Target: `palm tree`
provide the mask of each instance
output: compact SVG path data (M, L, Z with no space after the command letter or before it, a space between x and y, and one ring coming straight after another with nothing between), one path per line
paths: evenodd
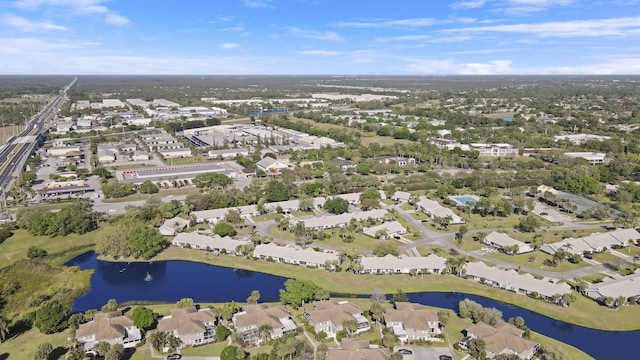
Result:
M267 324L262 324L258 329L258 333L259 337L261 337L265 345L268 340L270 336L272 330L273 330L272 326Z

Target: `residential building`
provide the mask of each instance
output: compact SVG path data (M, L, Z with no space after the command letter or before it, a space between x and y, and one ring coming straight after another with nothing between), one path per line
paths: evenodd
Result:
M501 143L496 144L488 143L472 143L468 145L470 151L478 151L480 156L500 157L509 156L515 156L519 155L519 149L511 144Z
M300 222L307 228L315 230L321 230L330 228L347 226L352 220L358 221L370 219L377 221L382 221L387 213L387 211L383 209L375 209L373 210L356 212L352 213L345 213L337 215L329 215L298 220Z
M292 319L290 314L284 306L270 306L266 304L253 304L244 306L243 311L233 315L232 320L237 332L242 338L244 343L258 345L264 340L281 338L285 334L296 330L296 326ZM268 333L261 333L261 327L268 329Z
M540 250L553 256L557 251L563 250L571 254L587 254L605 251L616 246L623 247L630 246L630 243L634 243L640 241L640 233L635 229L619 229L614 231L602 233L593 233L587 236L578 238L568 238L559 242L546 244L542 245Z
M274 159L270 157L266 157L256 163L257 169L263 171L266 173L278 173L284 169L287 169L291 167L291 164L285 161L281 160Z
M356 333L369 330L370 326L369 322L362 314L362 310L356 305L347 301L325 300L323 301L316 301L311 304L313 310L305 311L303 314L314 328L316 332L324 331L330 337L335 337L335 333L343 329L343 323L348 320L355 320L357 325Z
M363 228L362 233L371 237L378 239L386 239L390 237L398 237L407 233L407 229L403 226L397 221L390 222L386 222L376 226Z
M208 159L216 159L220 158L224 159L231 158L235 158L238 156L249 156L250 152L248 148L229 148L231 149L209 150L208 153Z
M201 345L215 341L216 317L213 311L207 308L198 310L194 307L186 308L172 309L169 316L165 316L158 321L157 330L174 336L181 341L180 347L188 345L193 346Z
M126 348L132 348L139 344L142 338L141 331L134 325L130 316L121 314L121 312L115 311L114 312L96 313L92 321L79 325L75 335L81 349L87 352L93 350L98 343L105 342L111 345L119 344Z
M328 265L329 268L333 268L339 261L339 255L335 252L316 251L310 248L304 249L295 245L290 245L280 246L274 242L266 244L260 244L256 246L253 252L253 257L263 259L270 259L274 261L300 265L311 267L324 268Z
M176 233L181 231L189 225L189 220L184 219L179 217L175 217L165 221L159 228L160 233L165 236L174 236Z
M390 157L383 157L375 158L378 162L388 164L395 164L399 166L404 167L411 164L411 165L415 165L415 159L413 158L407 158L399 156L394 157L388 156Z
M637 302L640 298L640 272L616 279L605 278L602 282L591 284L584 292L585 295L597 301L602 301L608 297L614 299L621 297L628 299L635 299Z
M487 357L493 359L501 354L509 355L510 354L515 354L521 359L532 359L539 348L539 344L522 337L524 331L506 322L500 322L495 326L491 326L483 322L471 325L464 330L466 337L459 342L460 346L468 348L471 339L479 338L485 341L485 349Z
M362 267L361 274L410 274L414 272L421 275L428 274L439 274L446 268L446 259L433 254L426 257L397 257L389 254L383 257L369 257L365 256L361 258L360 263Z
M492 231L483 240L484 244L490 245L501 250L502 251L507 253L520 254L530 252L534 250L530 245L517 240L512 238L508 234Z
M327 351L326 360L388 360L391 355L388 349L383 347L371 347L368 340L354 339L344 338L341 343L341 348L336 349L332 348Z
M521 274L517 271L513 269L504 270L497 267L490 267L482 262L471 262L464 265L463 272L466 277L483 283L487 285L531 296L535 295L547 300L553 300L555 295L571 294L571 286L563 282L552 283L550 279L538 279L528 273Z
M210 236L193 233L178 233L172 241L172 245L180 247L188 247L192 249L211 251L215 253L220 253L222 252L231 255L236 255L238 247L251 243L246 240L235 240L230 237L221 237L217 235Z
M355 164L350 160L340 157L336 157L332 159L331 158L330 162L340 169L344 171L348 169L355 168Z
M390 329L402 342L420 340L424 341L437 339L436 336L442 334L438 315L436 310L428 309L419 304L415 304L407 302L395 302L395 309L387 310L384 315L386 327Z
M460 224L466 222L463 218L454 213L452 210L441 205L436 201L431 200L424 197L420 197L418 202L416 205L416 210L421 211L426 214L430 216L432 220L437 217L443 218L450 217L450 224Z
M412 194L408 192L400 191L395 191L391 198L391 200L393 200L397 202L398 203L405 203L409 202L412 196Z

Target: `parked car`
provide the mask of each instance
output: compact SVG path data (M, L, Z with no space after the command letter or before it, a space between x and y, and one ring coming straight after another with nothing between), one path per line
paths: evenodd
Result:
M439 360L452 360L452 357L448 355L440 355L439 358Z
M411 350L407 349L400 349L397 351L403 355L411 355L414 353Z
M172 354L167 356L167 360L178 360L182 358L182 355L180 354Z

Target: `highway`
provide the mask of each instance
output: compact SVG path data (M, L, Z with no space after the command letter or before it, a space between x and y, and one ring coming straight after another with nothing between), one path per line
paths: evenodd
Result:
M42 110L32 118L24 130L15 137L11 138L7 144L0 151L0 163L3 168L0 171L0 196L4 196L6 190L10 189L11 184L17 179L23 168L24 164L28 158L35 150L39 141L25 142L24 136L33 136L37 139L44 136L47 130L46 124L46 120L56 112L64 101L66 97L66 91L77 81L76 77L72 82L58 92Z

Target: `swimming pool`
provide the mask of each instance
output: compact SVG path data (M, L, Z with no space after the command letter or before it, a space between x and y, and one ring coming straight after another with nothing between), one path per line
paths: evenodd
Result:
M450 198L454 201L461 205L465 206L468 205L473 206L477 201L478 203L478 198L474 196L451 196Z

